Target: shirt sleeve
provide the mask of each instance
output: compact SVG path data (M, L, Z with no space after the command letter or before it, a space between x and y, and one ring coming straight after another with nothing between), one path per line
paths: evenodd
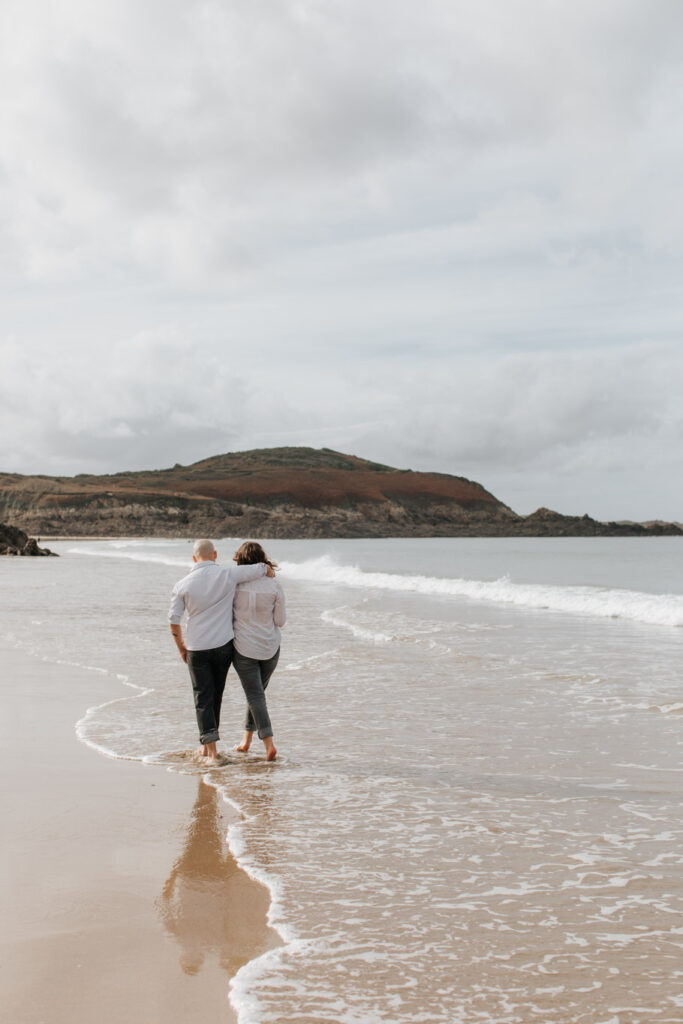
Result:
M260 578L266 574L267 568L266 563L258 563L249 565L235 565L230 567L230 573L237 584Z
M169 622L176 625L180 624L185 610L185 606L183 597L179 590L179 586L177 583L173 588L171 596L171 601L168 616Z
M284 626L286 622L286 613L284 593L279 583L276 588L276 592L275 601L273 609L273 618L274 624L278 627Z

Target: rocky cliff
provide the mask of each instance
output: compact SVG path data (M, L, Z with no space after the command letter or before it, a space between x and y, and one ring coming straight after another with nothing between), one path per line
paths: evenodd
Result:
M37 556L52 556L56 554L48 549L44 549L39 546L35 538L30 537L22 530L15 526L0 523L0 555Z
M604 524L586 517L568 517L542 509L527 518L518 515L479 484L453 475L401 470L326 449L278 448L220 455L188 466L175 465L171 469L100 476L53 477L0 474L0 519L44 535L93 536L254 536L280 538L365 537L623 535L683 532L673 524Z

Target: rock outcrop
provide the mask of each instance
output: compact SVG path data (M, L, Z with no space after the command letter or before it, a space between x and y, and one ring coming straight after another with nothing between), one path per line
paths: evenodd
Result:
M0 555L33 556L57 556L53 551L39 547L36 539L27 535L24 531L17 527L0 523Z
M570 517L543 508L529 516L520 516L476 482L452 475L397 469L327 449L279 448L219 455L188 466L175 465L171 469L100 476L53 477L0 474L0 518L46 536L154 536L158 537L221 536L284 538L304 538L651 535L683 532L676 524L600 523L588 517Z
M545 508L539 508L536 512L522 518L518 526L518 535L525 536L656 536L667 535L683 535L683 529L677 524L654 521L649 523L621 522L614 521L606 522L597 521L586 514L582 516L567 516Z

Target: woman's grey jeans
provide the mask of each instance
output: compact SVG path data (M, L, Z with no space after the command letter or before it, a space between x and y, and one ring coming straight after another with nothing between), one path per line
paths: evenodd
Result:
M279 660L280 651L279 647L274 656L266 660L259 660L247 657L234 650L233 663L241 682L247 701L247 711L245 721L245 730L249 732L257 731L260 739L273 736L273 732L266 704L265 693L269 680Z

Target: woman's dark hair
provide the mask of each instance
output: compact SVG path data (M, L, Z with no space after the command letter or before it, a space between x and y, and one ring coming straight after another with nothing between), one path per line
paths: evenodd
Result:
M245 541L238 549L233 556L233 560L239 565L247 565L251 564L264 563L271 566L275 571L278 567L276 563L268 559L262 547L259 543L252 541Z

